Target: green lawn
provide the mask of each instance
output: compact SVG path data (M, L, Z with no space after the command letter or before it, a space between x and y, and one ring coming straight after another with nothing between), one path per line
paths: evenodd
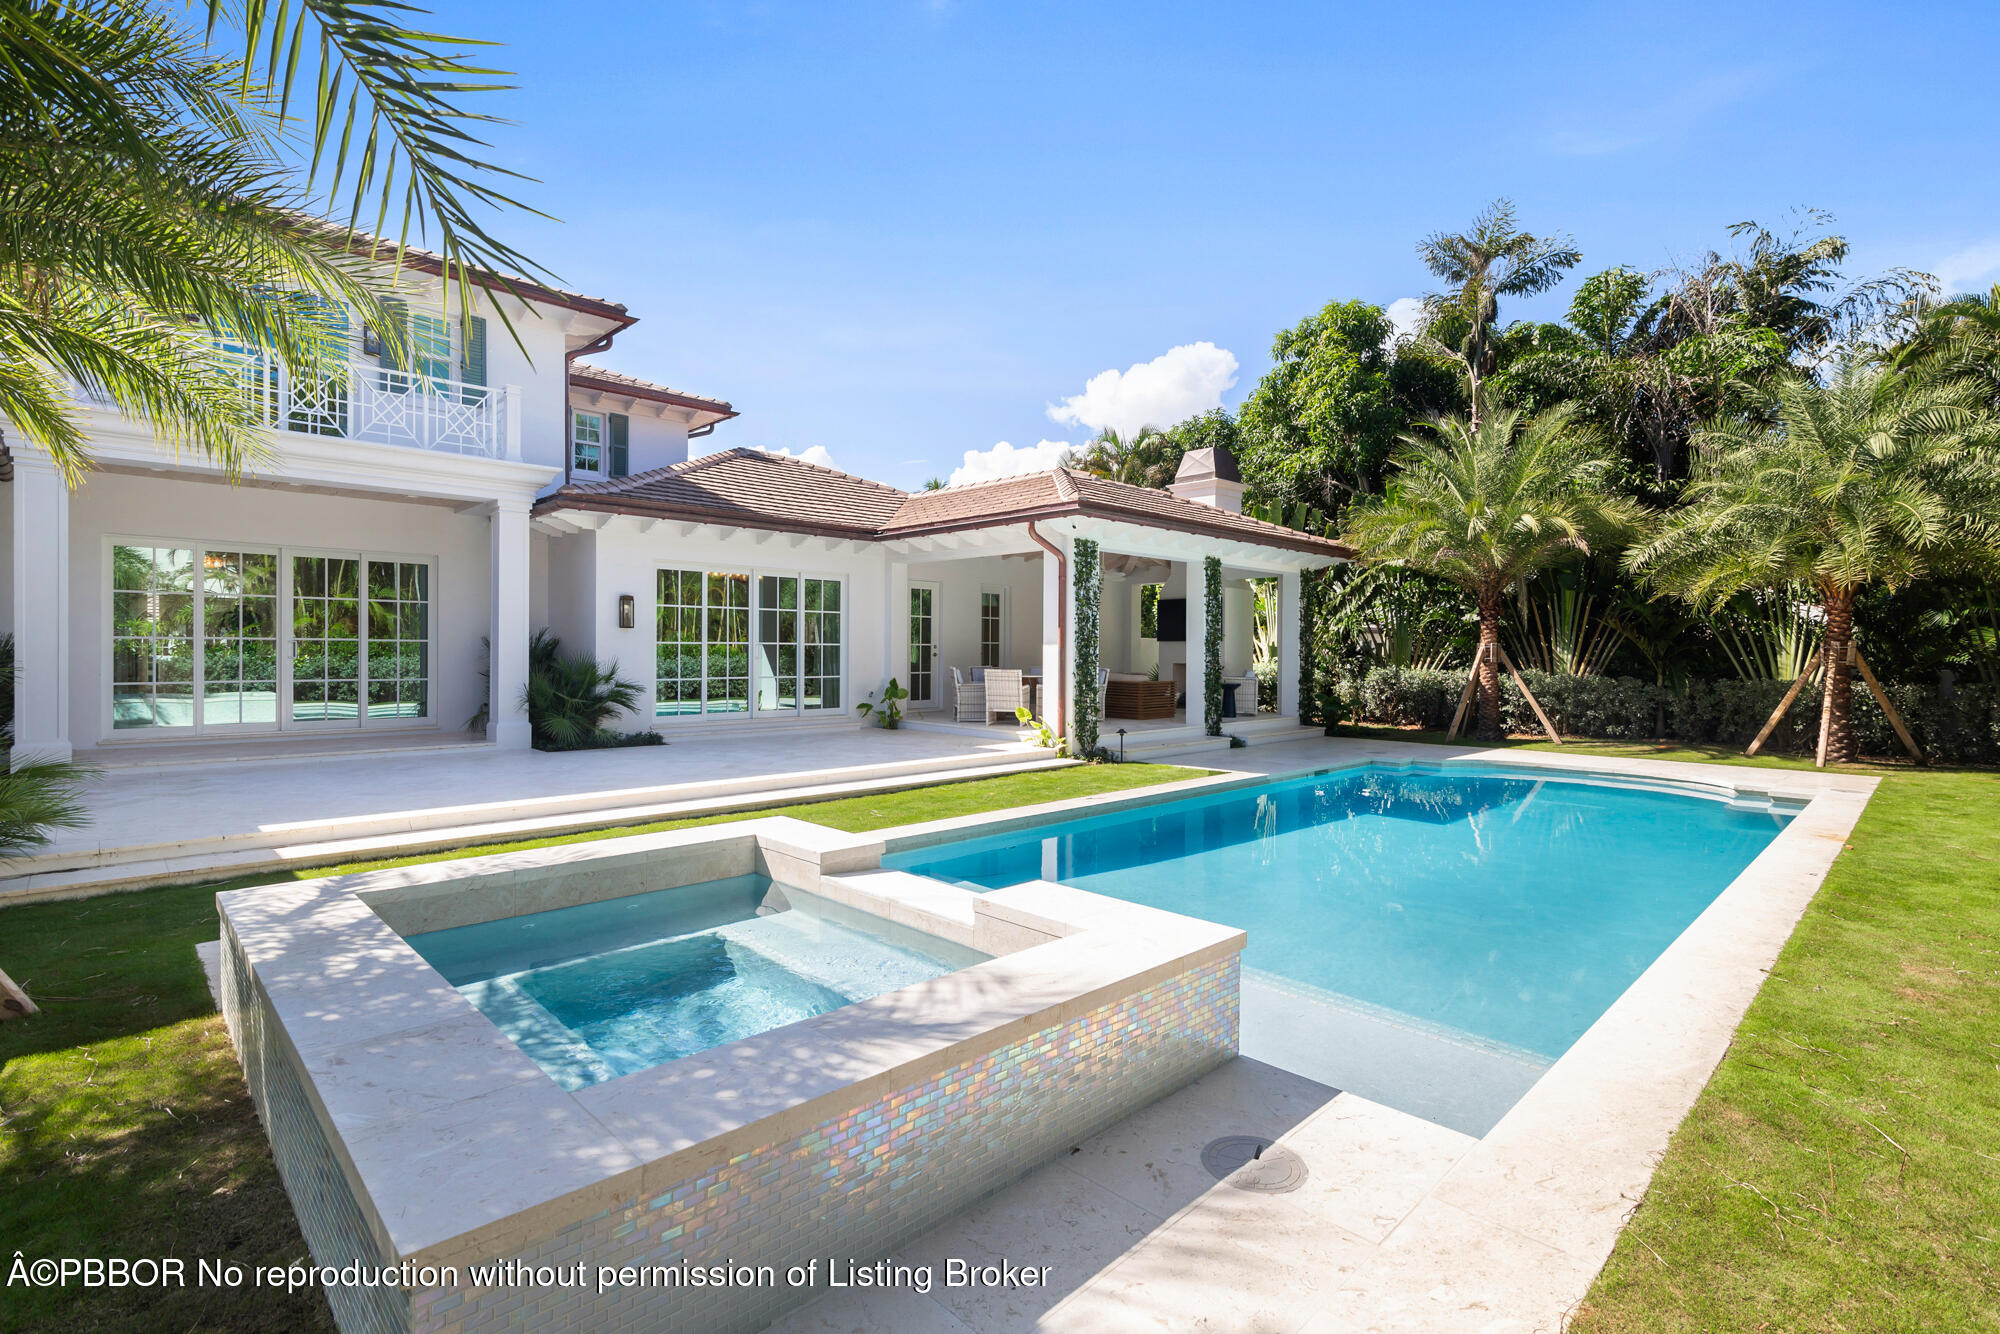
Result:
M1970 1331L2000 1328L2000 814L2000 773L1884 767L1882 786L1751 1009L1730 1052L1674 1140L1651 1189L1576 1319L1577 1331ZM33 1255L178 1253L275 1262L302 1250L190 948L215 934L210 886L0 910L0 961L50 1007L40 1018L0 1026L0 1239ZM244 1299L192 1291L149 1306L128 1295L41 1304L13 1289L0 1302L0 1328L126 1329L303 1329L326 1320L318 1297ZM1188 776L1134 765L1052 771L837 802L785 812L845 829L867 829ZM1792 767L1808 762L1695 748L1572 742L1566 752ZM1434 740L1418 733L1367 729L1388 740Z
M1741 1025L1728 1054L1675 1136L1650 1188L1571 1328L1581 1334L1735 1331L1985 1331L2000 1329L2000 773L1856 766L1884 780ZM1797 757L1747 760L1734 750L1610 743L1569 743L1566 752L1810 769ZM1354 731L1383 739L1434 740L1435 736L1372 728Z
M214 895L219 888L781 814L855 832L1182 780L1204 770L1133 764L1064 768L765 810L231 881L0 909L0 965L43 1006L41 1015L0 1024L0 1250L39 1257L201 1257L250 1267L299 1259L306 1253L192 947L217 935ZM279 1331L332 1328L320 1294L202 1289L87 1292L0 1286L0 1331Z

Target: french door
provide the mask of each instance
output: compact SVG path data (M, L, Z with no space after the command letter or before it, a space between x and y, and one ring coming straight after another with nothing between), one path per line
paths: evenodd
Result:
M303 727L351 727L372 723L420 721L430 717L429 566L427 562L344 555L295 554L290 557L291 661L288 722Z
M422 722L431 718L431 564L424 560L362 554L243 549L237 546L120 542L111 546L110 730L128 735L330 729Z
M911 705L932 706L936 705L937 675L936 608L938 585L912 582L909 591L909 654L908 687Z
M757 582L756 708L759 713L839 711L842 707L843 637L841 581L794 575L759 575Z

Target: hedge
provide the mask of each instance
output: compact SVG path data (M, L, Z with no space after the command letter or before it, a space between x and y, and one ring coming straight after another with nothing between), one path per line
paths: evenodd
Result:
M1746 747L1789 688L1788 681L1698 680L1666 688L1638 678L1556 676L1528 670L1522 676L1563 734L1606 739L1666 739ZM1950 687L1894 684L1884 687L1927 755L1942 761L2000 763L2000 686L1970 682ZM1465 679L1463 671L1376 668L1346 685L1357 719L1440 730L1448 727ZM1855 685L1854 723L1861 752L1876 756L1902 753L1890 723L1858 678ZM1776 751L1806 752L1816 743L1820 695L1809 687L1793 705L1766 747ZM1510 678L1502 676L1502 723L1511 734L1539 731L1539 724Z

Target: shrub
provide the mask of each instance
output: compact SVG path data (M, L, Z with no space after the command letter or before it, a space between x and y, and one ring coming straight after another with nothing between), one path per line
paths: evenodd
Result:
M1522 677L1562 734L1617 740L1660 739L1747 747L1791 685L1782 680L1694 680L1668 688L1636 677L1560 676L1528 671ZM1984 683L1956 684L1891 684L1884 687L1925 753L1941 761L1970 763L2000 763L2000 687ZM1448 727L1464 684L1464 672L1382 667L1371 670L1345 690L1360 720L1438 730ZM1806 753L1816 747L1820 706L1818 692L1809 688L1801 693L1765 745L1772 751ZM1853 722L1861 751L1889 756L1902 751L1888 720L1865 687L1856 692ZM1503 724L1511 734L1540 731L1535 715L1509 676L1502 675Z
M536 632L530 644L529 677L522 696L529 715L534 747L552 751L662 744L664 739L652 731L617 733L604 725L618 713L635 711L645 696L641 685L618 678L616 664L605 665L586 655L564 653L559 638L545 629Z

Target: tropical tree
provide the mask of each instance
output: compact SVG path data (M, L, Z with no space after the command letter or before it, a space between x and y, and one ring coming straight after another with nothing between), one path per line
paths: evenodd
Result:
M1242 405L1239 460L1247 483L1263 496L1338 513L1350 496L1378 491L1390 456L1414 415L1392 380L1394 327L1381 307L1359 300L1333 303L1275 336L1271 367Z
M88 461L71 386L151 423L167 441L204 450L234 469L256 458L263 397L242 378L245 362L274 356L305 377L327 375L344 356L345 322L331 317L336 303L354 307L395 341L401 324L386 317L373 258L395 258L400 246L359 235L359 223L387 229L393 207L401 238L434 230L449 274L498 277L491 266L534 267L488 234L471 210L513 202L493 188L468 128L488 118L460 108L460 97L493 86L456 53L468 44L402 27L398 19L416 11L392 1L303 0L299 6L210 7L205 35L164 5L143 0L0 0L0 226L0 410L74 480ZM311 134L296 136L289 101L303 68L318 75ZM234 24L244 41L241 60L215 54L206 38ZM311 153L305 171L291 169L285 154L302 145ZM312 216L337 209L339 224Z
M1871 587L1897 587L1922 576L2000 561L2000 425L1973 385L1898 376L1867 358L1850 354L1826 383L1795 372L1760 394L1766 427L1753 420L1717 421L1696 434L1696 472L1685 493L1686 503L1652 540L1629 551L1627 565L1658 590L1716 609L1741 591L1807 585L1816 590L1822 621L1822 733L1828 763L1854 759L1849 658L1856 595Z
M1679 478L1685 441L1697 424L1723 408L1729 385L1753 380L1785 365L1785 340L1776 330L1746 324L1740 312L1727 314L1699 330L1670 324L1662 318L1669 298L1652 298L1650 277L1621 266L1590 276L1580 284L1562 325L1541 325L1534 343L1509 359L1492 381L1498 398L1533 411L1567 401L1580 403L1585 416L1652 469L1654 486L1663 490Z
M1458 362L1466 376L1470 401L1470 425L1477 428L1483 414L1482 383L1496 368L1495 336L1501 296L1531 296L1553 287L1582 257L1568 237L1559 235L1542 238L1520 230L1512 201L1502 198L1478 215L1470 229L1460 233L1435 233L1420 242L1418 252L1429 272L1452 287L1424 297L1426 339Z
M1891 355L1891 364L1904 373L1966 380L1980 387L1987 405L2000 412L2000 283L1994 284L1985 296L1964 294L1939 302L1920 300L1912 304L1911 332Z
M1147 424L1126 435L1110 427L1103 428L1095 438L1072 456L1069 465L1103 478L1142 487L1163 488L1172 482L1179 455L1168 450L1165 434L1156 427Z
M1473 596L1479 618L1478 731L1487 740L1501 736L1497 652L1505 595L1512 586L1542 570L1624 539L1644 523L1644 508L1605 485L1618 463L1598 431L1580 422L1574 405L1564 405L1531 417L1513 409L1491 409L1476 425L1464 418L1438 419L1428 433L1408 433L1395 460L1399 471L1381 498L1354 508L1346 537L1370 562L1406 566L1442 578Z

